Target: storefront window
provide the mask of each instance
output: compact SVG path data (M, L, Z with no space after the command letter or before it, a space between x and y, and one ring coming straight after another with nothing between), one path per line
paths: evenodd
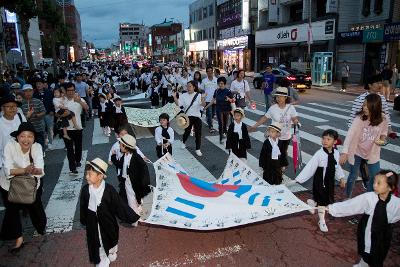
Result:
M371 0L363 0L362 13L362 15L366 17L369 16L370 12L370 8Z
M382 13L383 9L382 7L383 5L383 0L375 0L374 9L374 13L378 15Z

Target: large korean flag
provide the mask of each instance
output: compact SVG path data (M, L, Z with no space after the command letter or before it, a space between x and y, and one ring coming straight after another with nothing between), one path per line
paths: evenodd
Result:
M211 230L228 228L270 219L310 209L310 207L300 200L283 185L273 186L267 183L245 164L234 155L229 156L224 172L214 184L191 176L173 159L171 155L167 154L154 163L157 184L154 190L152 209L145 223L197 230Z

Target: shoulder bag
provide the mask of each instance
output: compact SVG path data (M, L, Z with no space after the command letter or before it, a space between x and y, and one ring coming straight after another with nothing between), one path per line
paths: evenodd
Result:
M190 108L191 108L194 103L194 102L199 94L200 93L196 93L187 109L183 112L186 114L187 113Z
M17 175L12 177L10 181L10 187L8 193L8 201L12 203L23 204L32 204L36 200L37 186L37 182L38 184L37 178L31 175ZM30 163L33 164L33 159L30 150L29 155Z
M236 106L244 109L246 106L246 104L245 97L241 97L240 93L235 93L236 105ZM245 93L245 82L243 79L244 91Z

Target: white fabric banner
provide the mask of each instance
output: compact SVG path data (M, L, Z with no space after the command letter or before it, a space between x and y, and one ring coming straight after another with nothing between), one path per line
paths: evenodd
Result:
M126 112L129 123L137 126L144 127L155 127L159 126L159 115L163 113L167 113L171 120L177 115L180 110L175 103L168 103L162 107L158 109L145 109L125 107Z
M284 185L273 186L268 184L255 172L234 155L229 156L224 172L214 184L191 176L173 159L171 155L167 154L154 163L157 185L154 191L152 208L151 213L145 223L195 230L211 230L228 228L270 219L310 209L310 207L300 200Z

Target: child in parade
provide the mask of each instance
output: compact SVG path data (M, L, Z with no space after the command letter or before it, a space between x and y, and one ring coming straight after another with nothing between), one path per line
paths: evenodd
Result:
M372 93L366 96L361 110L353 121L344 141L342 152L340 159L340 164L342 165L348 160L350 164L350 173L347 181L346 190L346 194L349 199L352 195L353 187L358 174L361 162L364 158L367 162L369 180L367 189L371 192L373 189L373 178L380 168L380 156L381 146L385 144L385 139L388 132L388 122L383 113L382 112L382 106L381 97L377 94Z
M152 78L152 82L148 89L148 95L150 96L151 104L151 108L154 109L159 107L160 98L159 94L161 93L161 85L157 76L155 76Z
M245 115L244 110L240 108L236 108L233 112L233 116L234 120L230 125L228 129L227 134L226 149L230 149L233 154L234 154L243 161L246 162L247 156L247 150L251 148L251 144L249 135L247 129L247 127L242 121Z
M136 145L136 139L132 136L127 134L117 139L120 143L120 151L124 154L121 175L125 182L125 187L128 203L128 204L136 213L140 214L142 210L141 203L142 205L142 200L150 191L150 180L149 171L145 161L143 159L137 152Z
M82 188L80 196L80 222L86 226L86 236L90 262L99 266L109 266L111 262L115 261L117 257L119 233L119 227L117 218L135 226L140 217L119 197L115 189L109 184L104 181L106 177L107 167L107 163L98 158L86 163L86 180L89 183Z
M118 133L117 132L120 127L128 123L128 120L125 109L123 105L121 97L117 96L114 99L114 105L113 112L114 110L113 119L114 124L113 126L116 133L117 135Z
M64 117L60 117L58 120L58 125L61 129L62 127L63 134L63 138L70 140L72 140L71 139L68 134L67 129L69 126L69 121L71 121L73 125L74 128L78 130L82 130L81 129L77 124L76 118L74 112L73 112L69 110L65 107L65 99L64 94L61 87L56 89L54 89L54 94L53 103L55 110L56 113L61 116L67 113L68 115Z
M263 170L263 179L267 182L272 185L278 185L282 183L282 179L281 158L282 154L280 150L280 139L279 139L282 127L281 123L275 122L268 126L266 134L267 139L264 141L262 149L260 153L259 160L259 165Z
M103 131L104 134L109 137L111 133L111 129L110 124L112 117L112 112L114 108L114 104L109 100L107 95L102 93L100 94L99 95L100 104L99 115L100 127L102 127Z
M325 208L333 217L343 217L358 214L363 214L358 226L357 236L358 252L361 257L360 263L352 266L363 267L371 266L376 267L382 267L390 246L392 235L392 225L400 220L400 199L392 194L397 188L399 176L395 172L388 170L380 170L375 177L373 185L373 192L364 193L354 198L341 202L332 204Z
M161 113L159 117L160 126L158 126L155 130L155 139L157 146L156 145L156 150L158 158L160 158L167 153L170 153L172 156L172 144L174 141L174 132L172 128L170 127L169 122L169 115L165 113Z
M322 137L322 148L317 151L298 176L292 182L304 183L313 176L313 199L308 199L307 204L313 207L318 206L319 227L322 232L329 232L325 221L325 210L320 208L328 205L334 203L334 198L335 176L340 182L340 187L343 188L345 187L344 173L339 163L340 154L334 147L338 138L338 134L335 130L329 129L323 132ZM314 210L311 210L313 215Z

